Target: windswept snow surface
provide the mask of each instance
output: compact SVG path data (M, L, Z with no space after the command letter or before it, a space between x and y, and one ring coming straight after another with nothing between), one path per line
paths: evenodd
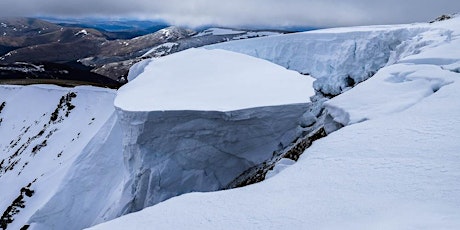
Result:
M175 110L228 111L258 107L302 103L309 102L309 97L315 94L312 87L313 79L264 60L233 52L221 50L191 49L162 58L153 60L136 79L119 89L114 105L126 111L152 111Z
M216 229L460 229L460 104L460 48L460 17L448 21L431 24L398 26L400 31L417 31L421 32L406 40L399 37L401 45L398 52L393 53L393 62L377 72L374 77L328 102L327 106L336 120L348 125L313 144L295 164L269 179L258 184L237 189L210 193L192 193L180 196L146 209L97 226L91 229L149 229L153 227L162 229ZM326 43L341 36L338 32L357 34L352 30L364 31L360 28L348 28L293 36L301 45L301 37L317 36L326 42L306 43L327 49ZM395 31L389 27L366 28L370 34L381 34L380 30ZM329 49L329 56L317 62L342 58L341 53L335 56L334 49ZM361 67L374 60L370 57L355 64ZM279 39L281 52L289 41ZM250 44L261 47L264 39ZM258 51L268 54L272 47ZM333 41L329 47L336 47Z

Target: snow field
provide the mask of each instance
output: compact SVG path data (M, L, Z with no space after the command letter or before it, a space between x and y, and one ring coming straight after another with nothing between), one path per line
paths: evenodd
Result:
M191 193L176 197L157 205L94 227L90 229L147 229L153 226L160 229L177 229L185 226L189 229L457 229L460 225L460 195L460 119L460 103L458 99L460 90L459 58L460 18L430 25L424 24L397 26L402 31L419 31L408 37L395 36L399 41L383 60L378 62L375 76L327 102L326 106L336 120L347 126L314 143L302 156L298 162L265 181L251 186L230 190L208 193ZM332 57L331 52L321 48L310 56L300 52L301 58L296 59L289 55L286 44L300 39L301 35L286 36L286 42L280 37L217 45L268 59L278 63L289 60L282 65L287 67L298 66L305 58L320 57L322 51ZM332 34L354 31L367 31L369 36L377 35L393 26L368 27L335 29L305 33L305 38L316 36L328 42L337 38ZM350 65L335 65L350 71L357 71ZM314 46L322 47L318 38L315 42L303 41ZM362 65L366 59L362 59L357 63ZM287 48L282 53L278 47Z

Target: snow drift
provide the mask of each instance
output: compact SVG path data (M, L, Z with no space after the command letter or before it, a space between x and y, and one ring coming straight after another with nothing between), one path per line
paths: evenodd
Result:
M301 73L308 74L317 79L314 85L316 90L327 96L335 96L370 77L387 64L391 64L401 56L405 56L419 52L420 48L435 42L439 43L450 39L449 30L442 28L431 28L424 24L414 26L397 25L387 26L379 26L344 28L330 29L313 31L245 40L228 42L205 47L211 49L223 49L246 54L264 59ZM444 40L436 40L424 39L422 43L418 40L421 34L426 31L444 36ZM405 49L410 45L412 49Z
M50 199L66 179L65 175L73 163L91 139L101 128L114 111L113 102L115 91L93 87L62 88L57 86L43 85L36 86L0 86L0 102L1 106L0 119L0 188L1 193L0 208L3 212L0 228L19 229L29 221L30 217Z
M335 120L348 126L314 143L295 164L267 180L257 184L237 189L208 193L191 193L180 196L143 210L94 227L91 229L148 229L153 226L160 229L179 229L186 225L188 229L392 229L459 229L460 183L460 121L460 103L458 99L460 90L460 53L459 49L460 33L460 17L448 21L426 24L394 26L337 29L287 36L248 42L225 44L228 49L236 50L284 63L309 72L313 75L327 72L330 68L313 69L315 65L303 61L308 60L332 64L336 67L333 73L340 69L348 73L364 70L349 63L342 63L330 47L340 47L333 42L345 32L354 40L358 34L369 36L369 41L384 34L401 33L395 37L394 52L389 49L385 58L371 49L369 59L353 59L361 67L369 64L384 67L376 72L375 76L327 102L326 106ZM307 44L311 47L322 47L318 53L303 53L302 44ZM419 31L411 37L404 37L410 31ZM352 55L345 46L345 59ZM338 75L331 74L332 79L339 80ZM306 41L300 38L319 38ZM381 42L386 42L387 38L381 36ZM369 54L358 54L361 58ZM293 52L295 46L299 52Z

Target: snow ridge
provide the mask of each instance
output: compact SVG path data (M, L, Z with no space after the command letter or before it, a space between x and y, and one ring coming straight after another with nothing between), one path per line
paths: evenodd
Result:
M421 43L413 44L413 37L431 29L424 25L411 27L401 26L361 27L346 29L334 29L314 31L240 41L234 41L205 47L211 49L223 49L246 54L267 60L301 73L308 74L317 79L314 86L317 91L327 96L335 96L372 76L381 68L398 60L402 57L418 52L423 47L429 45L429 41L425 40ZM443 34L449 34L446 29ZM439 33L432 31L429 33ZM413 47L404 47L408 45Z

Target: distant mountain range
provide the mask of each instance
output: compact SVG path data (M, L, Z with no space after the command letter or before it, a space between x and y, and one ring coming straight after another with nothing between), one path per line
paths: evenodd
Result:
M74 27L91 28L103 31L108 35L114 38L124 39L128 39L144 35L155 32L161 29L171 26L171 25L163 21L157 20L158 21L145 20L123 19L112 19L90 18L77 19L73 18L62 18L44 17L40 17L40 19L56 24L67 27Z
M0 71L7 71L7 66L19 62L37 65L45 63L57 64L65 69L69 67L88 72L88 78L94 78L94 74L101 75L124 84L129 68L135 63L146 58L159 57L190 48L213 44L228 41L280 34L285 32L275 31L256 31L215 28L208 28L198 31L174 26L170 26L163 22L127 20L76 19L32 18L0 18L0 63L3 67ZM0 75L0 82L6 76L15 76L15 74L5 73ZM88 80L83 82L93 82Z

